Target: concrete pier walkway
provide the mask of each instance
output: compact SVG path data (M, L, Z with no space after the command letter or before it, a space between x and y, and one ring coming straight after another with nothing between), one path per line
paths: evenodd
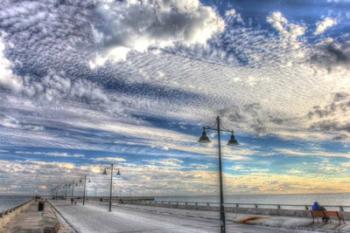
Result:
M139 206L137 209L123 205L113 206L113 213L107 212L107 206L90 204L83 206L79 204L75 206L70 205L67 201L54 202L56 207L80 233L169 233L215 233L219 232L218 219L217 213L210 212L196 211L180 210L174 211L171 209L162 208L162 210L147 207L143 208ZM310 231L278 228L250 225L237 224L232 221L227 221L227 232L244 233L294 233L296 232L301 233L316 232Z
M15 215L6 225L0 232L1 233L74 233L70 227L61 219L56 215L56 211L51 206L48 202L45 202L45 206L43 211L38 211L38 202L32 200L23 210Z

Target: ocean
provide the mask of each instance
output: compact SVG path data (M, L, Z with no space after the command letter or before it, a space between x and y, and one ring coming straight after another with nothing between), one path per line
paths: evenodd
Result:
M5 210L16 206L30 199L30 197L16 196L0 196L0 212L6 211Z
M321 205L338 206L349 206L346 210L350 210L350 197L350 193L346 193L342 194L287 194L281 195L271 194L237 195L226 195L224 199L225 199L225 203L235 203L258 204L270 204L275 205L279 204L284 205L306 205L310 206L314 201L318 201ZM219 198L217 194L217 196L168 196L156 197L156 201L167 201L190 202L219 202Z

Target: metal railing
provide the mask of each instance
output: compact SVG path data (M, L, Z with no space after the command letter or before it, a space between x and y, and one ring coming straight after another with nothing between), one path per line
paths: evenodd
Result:
M269 204L263 203L265 204L255 203L224 203L225 208L236 208L259 209L265 209L288 210L306 210L306 211L311 209L311 205L285 204ZM174 207L192 207L197 208L206 207L208 208L213 207L219 207L219 202L203 202L181 201L159 201L153 200L155 201L140 201L134 202L135 204L154 205L158 205ZM350 211L350 206L340 205L322 205L328 210L335 210L344 212L345 211Z

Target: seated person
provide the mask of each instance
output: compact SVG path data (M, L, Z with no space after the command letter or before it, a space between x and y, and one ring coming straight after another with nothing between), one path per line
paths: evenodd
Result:
M326 211L326 208L320 205L319 204L317 201L315 201L312 206L312 211ZM322 220L323 222L327 223L329 219L329 217L325 216L327 217L323 217Z
M322 211L321 207L317 201L315 201L312 206L312 211Z

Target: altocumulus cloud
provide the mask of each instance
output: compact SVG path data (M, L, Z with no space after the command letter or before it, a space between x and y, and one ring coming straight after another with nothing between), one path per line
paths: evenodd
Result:
M180 169L188 168L187 159L196 159L198 154L215 155L215 148L198 146L194 135L188 132L194 129L198 130L198 122L209 125L218 113L223 116L224 127L237 129L238 133L266 135L271 134L290 139L346 139L350 134L346 123L350 119L347 115L349 87L348 78L348 43L322 37L342 22L337 17L337 25L320 18L309 24L298 20L281 11L269 12L256 23L267 26L255 27L239 8L227 10L220 16L214 7L205 6L197 0L122 1L82 0L13 1L3 0L0 4L0 29L4 32L0 45L0 88L0 146L4 146L2 156L10 156L14 149L25 153L16 153L12 156L17 159L40 157L67 162L61 164L21 161L1 161L7 168L14 166L18 176L25 174L26 166L35 173L66 172L70 175L81 175L82 171L100 172L100 167L96 165L90 169L88 163L119 162L128 168L129 177L135 181L134 190L168 187L170 191L179 188L177 183L169 182L176 177L183 180L184 191L207 190L208 167L202 163L195 164L199 172L186 173ZM253 162L260 153L259 148L252 149L246 143L240 151L224 150L227 161ZM122 148L124 153L136 154L138 160L147 163L144 167L129 161L132 156L115 157ZM255 177L246 177L255 191L266 185L261 181L254 184ZM177 131L177 122L185 122L186 131ZM319 44L313 44L304 38L310 35L314 36ZM142 186L136 182L140 177L150 181ZM210 186L215 187L216 176L212 173ZM85 151L98 151L93 155L81 156ZM39 146L52 148L51 153L35 147ZM159 186L151 186L156 181L162 182ZM329 67L339 67L330 72ZM155 172L148 177L148 170ZM73 151L83 149L87 150L82 152ZM6 176L12 171L4 171Z

